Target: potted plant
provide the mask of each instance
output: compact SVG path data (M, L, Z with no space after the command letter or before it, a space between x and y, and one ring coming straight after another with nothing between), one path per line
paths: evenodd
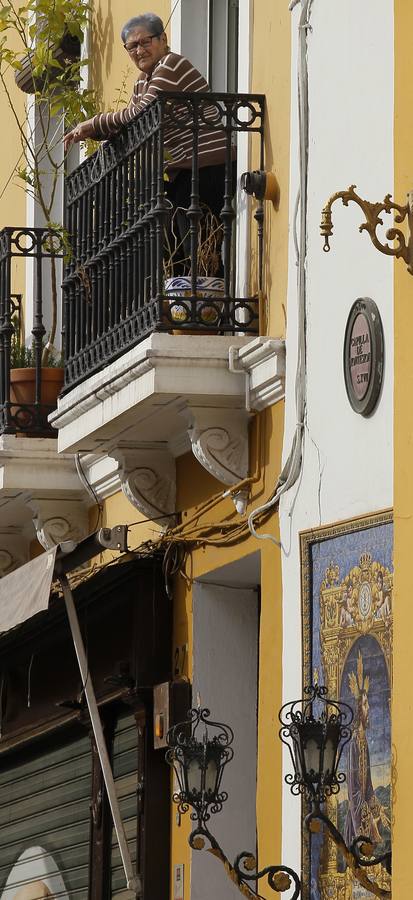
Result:
M191 262L189 244L189 227L182 238L182 221L186 221L186 210L179 207L174 209L170 221L169 228L165 230L164 283L164 293L168 299L166 313L167 320L178 324L187 332L186 323L189 328L197 324L218 327L222 313L222 298L224 294L224 281L220 274L222 270L221 252L222 236L222 226L219 220L206 205L202 204L203 216L198 233L198 241L196 257L196 317L194 321L192 303L189 298L193 297ZM182 302L182 298L188 298L187 302ZM201 333L205 333L204 326Z
M34 347L28 346L21 341L20 326L13 321L14 332L11 337L10 354L10 394L11 416L18 419L19 429L18 433L24 433L30 436L38 432L40 428L34 429L33 424L36 420L35 406L36 400L36 372ZM46 359L46 364L42 364L40 371L40 404L42 408L37 417L37 425L39 418L44 420L45 430L47 430L47 414L57 406L57 398L63 386L64 372L62 358L54 349L49 347Z
M81 67L87 60L81 60L79 50L90 12L90 4L76 0L24 0L18 4L11 3L0 7L0 83L7 99L20 137L21 153L16 165L15 174L42 213L43 227L50 230L50 239L60 243L66 253L71 253L62 223L55 223L53 219L59 182L64 172L64 161L61 151L62 133L84 118L88 118L96 112L95 93L81 86ZM58 293L57 254L50 253L50 315L47 340L43 349L42 364L46 367L56 341ZM30 111L34 102L25 102L22 113L21 104L15 104L8 73L9 68L15 71L16 81L24 91L29 91L34 99L36 121L34 126Z

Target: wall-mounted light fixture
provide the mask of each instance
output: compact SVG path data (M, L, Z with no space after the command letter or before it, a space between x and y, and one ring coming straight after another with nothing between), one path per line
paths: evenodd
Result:
M375 856L373 843L369 836L357 835L349 847L328 813L328 798L338 793L347 776L338 771L343 750L353 737L352 725L353 712L347 704L328 697L326 688L317 684L304 689L304 698L285 704L279 712L281 740L288 746L294 771L285 777L294 795L302 795L311 807L303 823L310 833L321 832L324 828L337 847L355 878L364 888L382 900L391 900L391 893L367 875L368 868L382 866L387 874L391 874L391 850ZM228 876L248 900L257 900L260 896L256 888L257 882L265 876L272 890L282 892L291 890L290 900L298 900L301 890L300 878L294 870L284 865L272 865L258 871L253 853L241 852L232 865L207 825L212 815L220 812L229 795L221 787L225 767L233 758L233 731L228 725L212 722L208 708L191 709L186 720L168 731L166 760L175 770L178 785L172 797L182 814L191 809L191 819L195 823L188 842L194 851L206 849L223 863Z
M348 206L349 202L354 202L361 208L367 220L359 226L359 232L368 231L373 244L378 250L386 255L402 259L406 262L408 272L413 275L413 190L407 194L407 204L402 206L392 201L389 193L382 202L372 203L361 198L355 191L356 185L352 185L346 190L337 192L332 195L323 209L320 228L320 232L324 239L324 249L327 253L330 249L329 239L333 234L332 213L332 207L336 200L341 199L344 206ZM408 232L407 240L402 230L394 226L386 230L386 238L390 241L396 242L394 247L380 241L376 233L379 225L383 225L382 213L390 214L393 210L396 214L394 218L395 223L400 224L407 220Z
M325 810L321 808L332 794L337 794L346 777L338 769L343 750L352 737L353 712L348 705L328 698L326 687L316 685L304 688L305 698L283 705L278 716L281 724L280 738L289 748L294 771L285 777L293 794L302 794L311 805L311 810L304 820L309 832L318 832L325 828L359 883L382 900L390 900L391 892L383 888L369 878L365 869L381 864L391 874L391 851L374 856L374 844L368 836L357 835L349 847Z
M259 200L269 200L277 204L279 200L280 191L277 179L273 172L267 172L263 170L254 170L256 171L246 172L241 175L240 184L245 193Z
M167 741L169 746L166 756L167 762L174 768L178 788L172 796L182 814L191 809L191 819L196 824L189 837L189 844L195 850L206 849L223 863L228 876L247 900L256 900L260 896L253 886L262 878L266 877L269 885L274 891L283 892L291 889L290 900L298 900L300 893L300 880L294 870L282 865L268 866L256 872L256 861L253 853L241 852L232 865L208 827L211 815L220 812L229 795L222 789L223 770L233 757L233 732L229 726L211 721L209 710L205 708L191 709L187 720L173 727L168 733Z

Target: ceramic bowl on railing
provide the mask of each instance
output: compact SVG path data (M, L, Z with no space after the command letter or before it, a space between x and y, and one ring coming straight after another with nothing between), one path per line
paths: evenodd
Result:
M169 303L169 316L172 322L183 327L197 327L195 325L218 326L221 318L223 306L222 299L224 295L224 279L213 276L198 276L196 291L196 312L194 318L191 301L180 303L177 298L192 298L191 276L175 276L166 279L164 291Z

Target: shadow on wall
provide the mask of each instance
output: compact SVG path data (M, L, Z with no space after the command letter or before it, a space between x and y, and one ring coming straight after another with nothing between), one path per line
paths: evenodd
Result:
M93 20L90 52L92 84L100 95L102 91L104 76L108 77L111 71L113 57L114 37L114 28L112 8L112 0L107 0L107 13L104 17L100 3L97 9L96 15Z

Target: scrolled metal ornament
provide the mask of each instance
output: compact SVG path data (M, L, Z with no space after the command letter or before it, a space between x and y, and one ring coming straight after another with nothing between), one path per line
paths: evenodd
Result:
M174 767L180 790L174 793L173 799L182 814L192 807L191 819L198 822L198 826L204 826L211 815L221 811L223 803L227 800L228 794L221 790L221 781L224 768L233 756L232 744L234 735L230 727L222 723L213 722L210 718L210 711L204 707L190 710L187 721L176 725L168 732L167 741L169 748L166 754L166 761Z
M358 836L348 848L342 835L332 821L320 808L319 804L313 802L311 812L305 817L305 825L310 832L321 831L325 827L330 837L342 856L356 881L364 888L381 900L391 900L391 891L369 878L365 869L381 864L390 875L391 869L391 851L374 857L374 846L368 837Z
M389 875L392 869L392 853L389 851L376 855L374 853L375 844L368 838L363 836L358 836L351 845L350 850L357 863L358 866L367 867L375 866L379 864L383 865Z
M407 203L403 206L391 200L391 194L387 194L382 202L373 203L363 199L355 191L356 185L351 185L348 189L334 193L329 199L322 211L320 230L321 235L324 239L324 251L328 252L330 248L329 239L333 234L332 213L332 207L336 200L341 199L344 206L348 206L350 202L355 202L361 209L367 220L359 226L359 232L367 231L375 248L386 255L403 259L407 265L408 272L413 275L413 190L407 194ZM391 214L395 212L394 223L401 224L407 219L408 231L407 239L402 229L393 226L386 230L386 239L395 243L395 247L382 242L377 235L377 228L384 225L381 213Z
M347 704L333 700L327 696L327 690L324 686L312 685L304 688L304 698L285 704L281 709L279 715L281 726L279 733L282 742L288 746L294 771L286 776L285 781L290 787L292 793L296 795L302 794L306 799L320 803L324 802L327 796L337 793L346 777L338 769L343 750L351 737L352 710Z
M251 881L256 882L262 878L266 877L269 886L273 891L283 893L293 888L288 900L296 900L300 896L301 888L300 880L296 872L288 866L280 865L276 865L268 866L258 872L255 857L250 853L245 851L238 855L234 863L234 869L236 874L241 882ZM261 898L260 894L253 890L254 897Z
M191 818L196 824L189 837L189 843L192 849L198 851L204 850L222 862L228 877L247 900L264 900L252 884L266 876L269 885L274 891L283 892L293 889L287 900L298 900L301 888L298 875L291 869L285 866L269 866L257 873L254 855L245 851L239 854L232 865L207 825L211 815L221 811L223 803L228 799L228 794L220 788L224 766L233 758L233 731L228 725L211 721L209 709L196 708L189 711L187 721L180 723L169 730L167 737L168 748L165 759L174 768L180 789L174 792L173 799L182 815L191 808Z
M374 856L374 845L368 837L360 835L348 846L339 830L322 807L329 795L337 793L345 779L345 774L337 771L344 748L351 738L352 730L353 711L347 704L328 698L326 687L315 684L304 689L304 698L285 704L281 709L279 715L281 726L279 734L282 741L288 746L295 773L285 776L293 794L302 794L311 805L311 811L305 816L304 825L311 834L319 834L325 829L351 871L355 880L366 890L382 900L391 900L391 892L368 876L367 869L380 864L391 874L391 851Z

